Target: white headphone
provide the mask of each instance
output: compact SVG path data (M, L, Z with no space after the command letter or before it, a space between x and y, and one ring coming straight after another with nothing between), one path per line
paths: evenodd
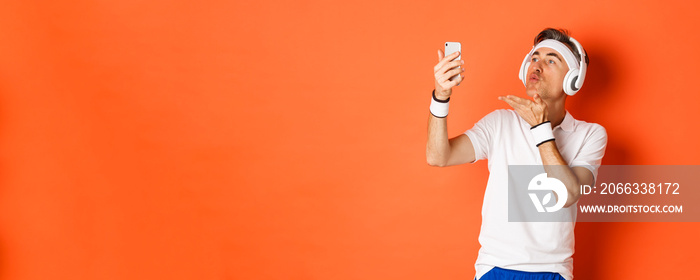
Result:
M579 67L569 67L570 69L565 76L563 82L563 87L564 91L567 95L572 96L578 92L582 86L585 79L588 59L584 50L580 43L570 36L570 41L575 45L580 55L580 60ZM527 70L529 67L532 56L537 46L534 46L530 52L526 56L521 65L519 76L520 80L526 85L527 77Z

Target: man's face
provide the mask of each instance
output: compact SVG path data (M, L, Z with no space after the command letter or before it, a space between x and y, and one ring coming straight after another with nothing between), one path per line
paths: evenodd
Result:
M569 68L566 62L558 52L550 48L542 47L533 53L527 73L526 90L527 95L531 97L536 93L542 98L546 100L550 100L565 95L563 91L563 80Z

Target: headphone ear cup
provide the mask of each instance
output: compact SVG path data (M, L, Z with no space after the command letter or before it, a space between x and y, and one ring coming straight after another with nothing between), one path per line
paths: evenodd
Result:
M522 81L524 86L526 85L527 77L527 69L529 68L531 56L533 52L534 48L533 46L533 48L524 58L520 68L519 75L520 80Z
M575 84L578 79L580 73L579 69L573 69L568 72L564 78L563 83L563 87L564 91L567 95L572 96L578 92L579 88L576 88Z
M528 61L522 66L521 71L521 76L520 78L523 83L524 87L526 85L527 77L527 69L529 68L530 62Z

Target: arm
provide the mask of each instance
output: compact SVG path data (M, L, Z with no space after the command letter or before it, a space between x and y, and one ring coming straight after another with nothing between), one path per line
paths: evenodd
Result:
M568 207L577 202L581 195L580 186L583 185L593 185L594 181L593 174L587 168L579 166L573 167L569 167L562 157L554 141L550 141L539 146L540 153L545 170L549 177L553 177L559 179L566 186L568 193L567 200L564 207Z
M429 165L443 167L456 165L473 162L475 159L474 149L471 141L468 136L464 134L450 139L447 138L446 124L444 120L440 121L431 115L429 122L428 140L426 150L426 157Z
M558 178L566 187L567 191L567 200L563 207L568 207L577 202L581 195L580 190L580 185L593 185L594 179L592 172L584 167L569 167L561 155L554 140L542 144L538 147L544 168L548 177ZM547 105L536 93L531 100L525 99L514 96L499 97L499 99L504 101L510 105L531 127L549 120L547 114Z
M426 158L429 165L434 166L448 166L471 162L475 159L473 146L470 140L466 135L462 135L449 139L447 133L447 123L446 118L439 118L429 113L428 128L428 136L426 148ZM459 52L450 55L445 58L442 51L438 51L439 63L434 67L435 89L435 97L439 100L446 100L451 97L453 87L457 85L463 80L463 76L459 74L465 71L461 67L464 61L450 61L459 56ZM448 80L455 75L457 76L453 81Z

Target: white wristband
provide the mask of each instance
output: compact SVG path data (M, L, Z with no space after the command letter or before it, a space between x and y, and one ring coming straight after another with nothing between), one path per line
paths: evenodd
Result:
M535 141L537 147L546 142L555 140L552 129L551 123L550 121L546 121L532 127L531 128L531 132Z
M435 91L433 90L431 102L430 107L430 111L432 115L438 118L445 118L448 114L449 107L449 103L450 97L446 100L438 100L435 95Z

